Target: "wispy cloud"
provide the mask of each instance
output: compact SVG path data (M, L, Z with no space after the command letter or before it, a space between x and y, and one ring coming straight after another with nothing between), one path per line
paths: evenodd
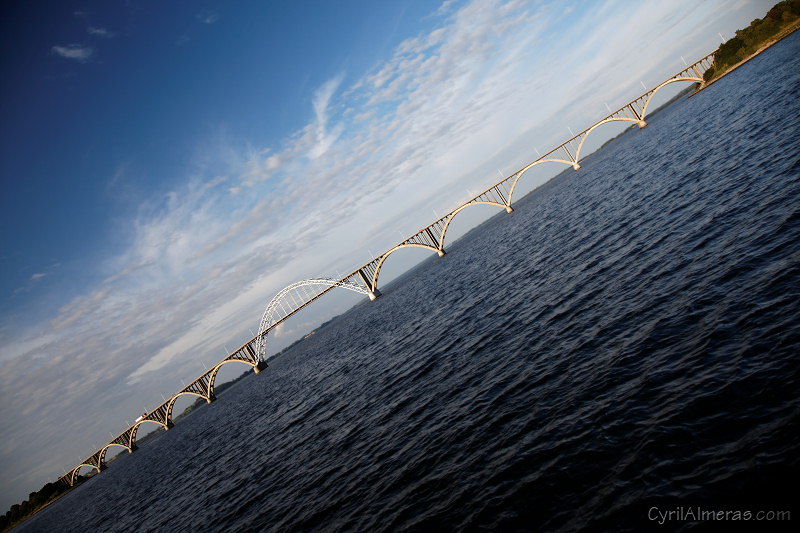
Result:
M216 11L204 9L195 14L195 20L201 24L211 26L220 20L220 16ZM185 32L180 35L176 41L176 45L181 47L186 46L191 42L197 29L196 27L190 27Z
M85 62L89 60L93 54L93 49L88 46L77 44L68 44L70 45L62 46L56 45L51 48L52 52L64 58L75 60L81 62Z
M316 119L315 125L316 141L309 153L310 158L316 159L326 153L343 131L342 124L335 126L332 131L328 129L329 111L329 105L332 97L342 81L343 75L340 74L334 78L330 79L314 93L313 102L313 107Z
M28 279L27 283L25 285L14 290L13 294L19 294L28 292L32 290L41 280L50 275L53 271L62 265L59 263L52 263L45 271L33 273Z
M219 15L217 12L210 10L203 10L196 14L196 19L200 21L201 23L206 24L213 24L219 20Z
M87 32L91 35L108 38L114 37L114 33L106 29L107 28L90 26L87 28Z

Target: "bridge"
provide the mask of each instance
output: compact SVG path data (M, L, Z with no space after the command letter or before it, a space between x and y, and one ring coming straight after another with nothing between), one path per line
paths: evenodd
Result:
M173 427L172 410L178 398L185 395L201 398L210 403L215 400L214 385L217 374L223 365L234 362L250 365L256 374L266 368L266 346L269 332L307 306L335 288L342 288L363 294L374 300L380 296L378 282L382 266L391 255L400 249L412 247L427 249L441 257L445 255L445 238L452 221L461 211L476 205L491 205L513 213L512 200L519 180L534 166L547 163L563 164L579 171L582 150L589 135L602 126L614 122L628 122L642 128L647 125L645 119L654 95L665 86L679 82L704 83L703 74L714 64L714 53L700 59L646 92L483 191L435 221L342 278L316 278L299 281L284 288L268 303L255 336L153 410L144 414L125 430L59 478L59 482L73 487L79 477L79 472L86 468L99 472L106 468L106 452L113 447L123 448L130 453L136 450L136 438L139 427L146 423L154 424L168 430Z

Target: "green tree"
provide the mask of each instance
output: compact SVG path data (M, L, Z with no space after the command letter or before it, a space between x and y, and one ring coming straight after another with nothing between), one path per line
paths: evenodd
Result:
M734 37L721 45L715 53L714 65L704 73L704 80L707 82L723 74L732 66L748 58L766 43L782 32L797 24L800 19L800 0L785 0L773 6L762 19L754 19L747 28L737 30Z

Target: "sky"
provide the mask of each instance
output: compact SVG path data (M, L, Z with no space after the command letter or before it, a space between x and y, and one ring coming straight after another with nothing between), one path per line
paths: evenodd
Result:
M447 1L124 2L118 1L6 2L0 24L0 169L2 173L0 277L0 513L65 472L121 431L145 408L153 408L247 339L272 296L296 280L348 273L469 198L561 142L630 100L718 47L720 40L764 14L774 2L758 0ZM274 352L365 297L337 292L299 314L267 342ZM418 249L386 262L387 279L428 255ZM461 222L456 234L496 211L488 210ZM247 369L232 363L228 379Z

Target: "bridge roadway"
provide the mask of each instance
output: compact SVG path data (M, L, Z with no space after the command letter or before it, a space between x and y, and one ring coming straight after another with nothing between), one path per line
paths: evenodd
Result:
M445 255L444 243L447 231L455 216L464 209L476 205L494 205L511 213L513 196L518 183L527 171L539 164L550 163L564 164L580 170L581 153L587 137L600 126L614 122L629 122L642 128L646 126L645 118L654 95L665 86L677 82L704 83L703 74L713 65L714 53L702 58L643 94L485 190L437 220L340 279L319 278L299 281L283 289L271 300L264 313L257 334L243 345L157 407L136 420L132 425L60 477L58 481L71 486L75 484L80 470L86 466L99 472L106 468L106 452L113 447L120 447L131 453L136 450L136 437L139 427L145 423L154 423L167 430L173 427L172 411L178 397L187 395L205 399L209 404L215 400L214 385L217 374L224 364L238 362L250 365L257 374L266 367L266 339L271 330L334 288L343 288L364 294L373 300L380 296L378 281L382 266L391 254L403 248L418 247L436 252L440 257Z

